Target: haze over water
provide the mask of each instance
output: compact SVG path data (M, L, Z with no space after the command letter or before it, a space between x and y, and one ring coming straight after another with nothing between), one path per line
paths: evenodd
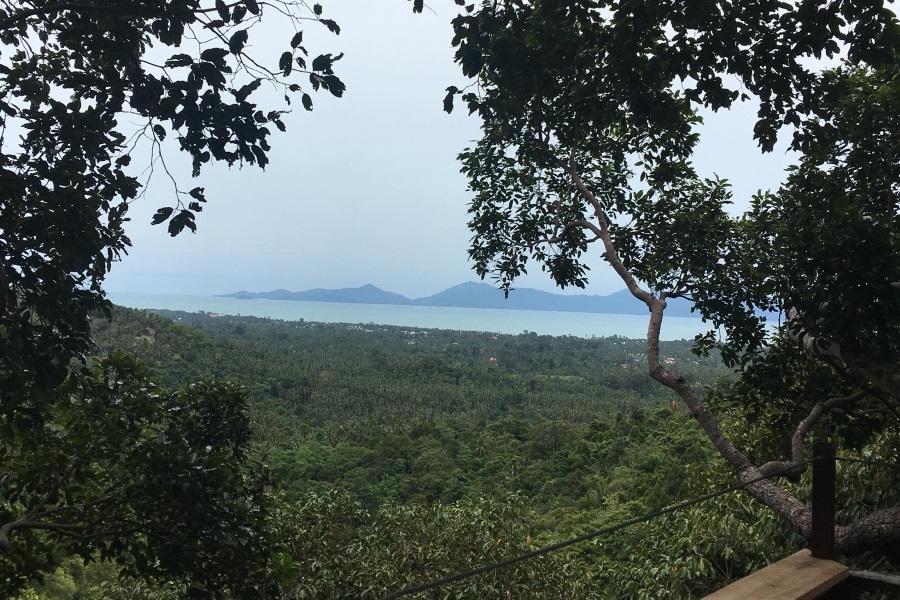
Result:
M141 309L162 309L274 318L276 319L359 324L375 324L456 330L487 331L508 334L518 334L528 331L543 335L569 335L588 338L617 336L641 340L646 337L648 316L640 315L488 309L445 307L289 301L260 299L248 300L211 296L132 293L108 293L109 299L117 305ZM696 334L708 331L711 327L698 318L668 317L664 320L661 335L662 340L692 339Z

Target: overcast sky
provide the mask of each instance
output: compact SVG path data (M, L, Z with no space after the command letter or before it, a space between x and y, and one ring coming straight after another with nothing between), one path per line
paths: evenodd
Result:
M110 291L203 294L267 290L354 287L369 283L413 298L429 295L461 282L477 279L467 259L469 233L466 226L469 195L455 156L478 137L478 121L459 106L451 116L441 110L446 86L464 82L452 60L450 20L455 12L451 0L432 0L433 10L414 16L406 0L327 0L324 13L342 26L338 37L311 23L303 40L313 55L323 52L346 53L334 69L349 88L341 100L321 92L313 94L315 109L308 113L297 105L285 119L287 133L274 132L268 169L212 167L192 182L187 166L174 149L167 154L168 164L183 190L204 185L209 202L198 220L198 232L170 238L163 226L150 227L150 217L157 208L171 204L171 183L156 175L146 195L132 204L129 233L134 245L128 256L114 267L105 287ZM736 202L741 205L758 189L776 188L789 161L783 150L762 156L752 141L753 106L745 106L725 114L708 116L695 162L701 175L717 174L733 182ZM275 65L290 36L256 32L251 34L252 54ZM592 265L593 278L587 293L606 294L624 287L598 258ZM538 271L519 281L517 285L554 291L553 282Z

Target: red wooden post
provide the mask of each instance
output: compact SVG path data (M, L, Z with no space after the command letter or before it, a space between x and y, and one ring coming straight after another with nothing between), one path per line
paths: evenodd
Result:
M817 459L812 466L812 526L810 546L811 554L815 558L831 559L835 557L834 549L835 507L835 459L836 449L834 444L820 441L813 445L813 458Z

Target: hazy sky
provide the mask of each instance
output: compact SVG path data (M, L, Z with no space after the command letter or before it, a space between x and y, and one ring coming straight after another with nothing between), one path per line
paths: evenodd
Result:
M368 283L415 298L429 295L461 282L477 279L467 259L467 207L469 196L455 156L479 136L478 121L459 106L451 116L441 110L446 86L465 82L452 60L450 20L455 12L451 0L432 0L433 11L413 16L410 2L399 0L327 0L324 16L337 20L343 31L336 37L311 22L303 39L313 55L323 52L346 53L334 69L349 88L341 100L321 92L313 94L315 109L306 113L297 102L286 119L287 133L274 132L268 169L212 167L192 182L184 160L172 148L165 158L183 190L204 185L209 202L198 220L198 232L170 238L163 226L150 227L150 217L158 207L171 204L171 183L156 173L146 196L132 204L129 233L134 245L128 256L114 267L106 283L109 291L208 294L253 290L353 287ZM732 181L738 205L758 189L776 188L789 161L782 150L762 156L752 142L753 106L745 106L731 113L708 116L696 161L701 176L716 173ZM291 35L272 31L271 35L251 34L251 52L274 65ZM606 294L624 287L597 258L588 293ZM553 283L537 269L517 285L553 291Z

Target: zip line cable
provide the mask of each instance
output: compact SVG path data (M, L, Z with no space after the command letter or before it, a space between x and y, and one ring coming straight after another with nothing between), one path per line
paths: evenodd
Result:
M402 596L439 587L514 564L557 551L566 547L614 532L642 522L646 522L657 517L675 512L706 501L724 494L740 490L765 480L793 471L799 466L810 464L820 459L814 458L799 463L795 463L779 471L719 490L691 500L683 502L627 520L612 526L595 531L523 554L425 583L412 586L384 595L379 600L393 600Z

